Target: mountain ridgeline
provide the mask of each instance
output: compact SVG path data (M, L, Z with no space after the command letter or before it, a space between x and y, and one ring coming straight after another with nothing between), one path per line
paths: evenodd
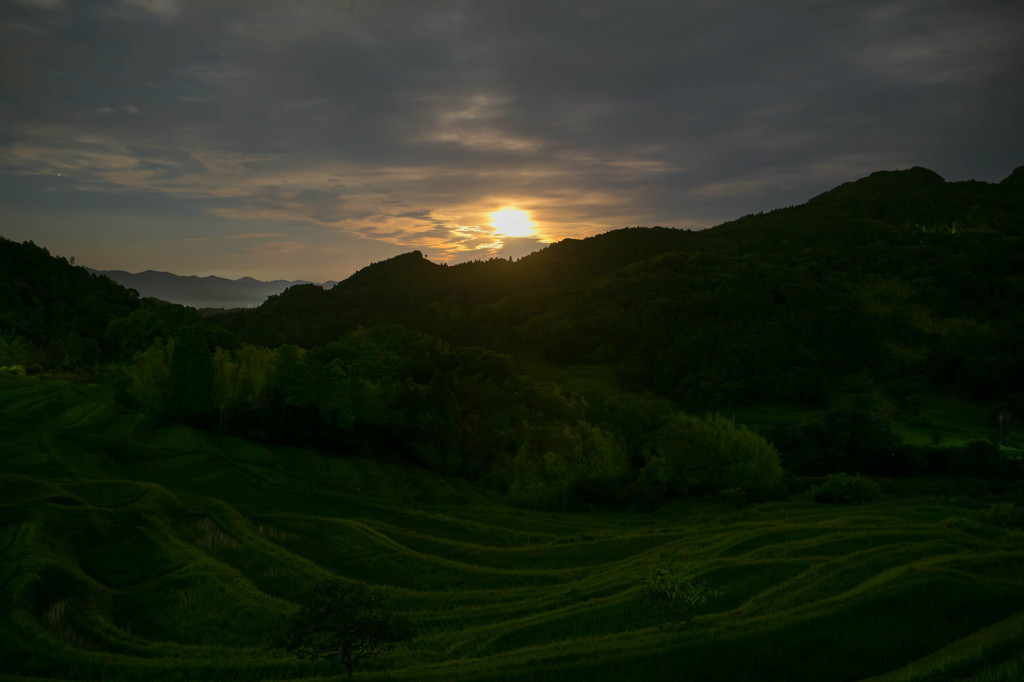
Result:
M950 183L924 168L903 171L881 172L843 185L797 206L747 216L708 230L694 232L662 228L628 228L581 240L564 240L514 262L499 259L448 266L433 264L416 251L369 266L328 291L312 286L293 287L253 311L218 316L213 320L242 340L266 346L320 346L362 326L396 324L440 338L457 347L481 346L516 356L539 358L561 364L611 364L625 388L652 390L696 411L770 402L823 404L833 393L862 385L951 387L975 399L1008 398L1024 387L1024 313L1018 303L1024 299L1024 167L997 184L972 181Z
M287 281L283 280L261 281L248 277L233 280L215 276L185 276L149 270L137 274L119 270L99 271L88 269L95 274L104 275L126 288L136 290L142 296L198 308L244 308L255 307L263 303L269 296L278 294L292 286L310 283L307 281Z

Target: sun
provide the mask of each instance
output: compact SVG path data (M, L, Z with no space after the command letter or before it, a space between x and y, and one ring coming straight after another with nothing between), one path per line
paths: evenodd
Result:
M525 237L533 235L534 223L531 219L528 211L514 208L504 208L490 214L492 227L496 228L496 235L507 237Z

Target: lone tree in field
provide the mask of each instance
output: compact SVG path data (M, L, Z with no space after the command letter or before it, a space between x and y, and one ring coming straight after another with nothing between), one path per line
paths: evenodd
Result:
M659 565L652 568L641 580L643 594L651 602L666 612L675 629L680 629L693 620L696 615L698 607L706 603L708 599L717 594L702 581L697 580L685 564L674 562Z
M415 635L413 629L402 616L388 609L385 595L363 583L346 581L336 578L329 578L316 586L308 596L301 608L291 619L286 634L287 650L297 656L314 659L339 659L346 665L349 678L353 675L357 661L390 650L399 643L411 641Z

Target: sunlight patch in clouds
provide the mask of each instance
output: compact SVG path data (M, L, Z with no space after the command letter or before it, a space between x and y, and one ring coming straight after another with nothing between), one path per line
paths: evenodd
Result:
M528 211L511 207L501 209L490 214L491 220L490 225L495 228L495 235L502 237L527 237L532 235L535 225Z
M518 248L571 236L578 237L632 222L619 216L627 196L584 188L585 177L574 187L565 185L574 175L544 162L509 168L494 167L479 171L410 165L372 166L337 161L296 159L284 154L246 153L201 147L131 147L131 139L115 140L107 136L51 127L34 133L3 152L5 165L19 165L25 174L55 174L63 169L67 188L112 198L120 194L161 194L180 201L195 215L233 221L308 225L318 229L372 239L403 248L425 250L436 260L452 262L471 257L489 257L505 251L511 239L522 238ZM480 206L530 206L535 215L544 215L542 231L533 223L494 225L494 217ZM666 172L664 163L627 158L608 160L605 167L624 176ZM534 191L500 197L491 196L487 189L496 184L525 187ZM280 237L286 233L245 230L243 234ZM281 253L283 247L264 247L267 253ZM182 239L200 239L193 234ZM222 238L243 238L229 234Z

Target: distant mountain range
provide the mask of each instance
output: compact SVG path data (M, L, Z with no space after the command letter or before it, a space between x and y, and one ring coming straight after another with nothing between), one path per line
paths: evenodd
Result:
M184 276L171 273L149 270L137 274L119 270L103 271L87 268L92 273L106 276L124 287L136 290L143 297L149 297L199 308L218 308L229 309L258 307L271 296L279 294L291 286L312 283L304 280L293 281L277 280L267 282L245 277L235 280L214 276ZM336 282L327 282L320 286L330 288Z

